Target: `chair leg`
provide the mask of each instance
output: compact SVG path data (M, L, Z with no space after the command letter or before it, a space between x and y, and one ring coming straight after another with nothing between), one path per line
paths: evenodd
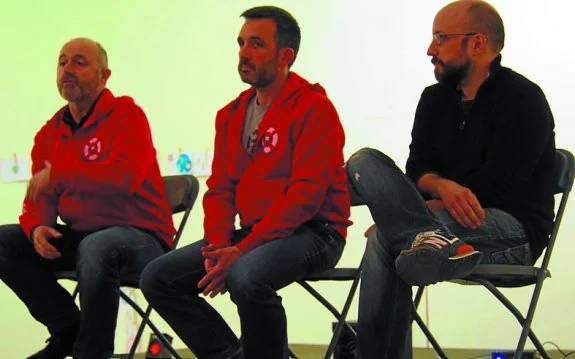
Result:
M415 297L413 301L415 309L416 310L417 310L424 292L425 286L419 286Z
M356 336L355 330L345 321L358 287L361 276L361 271L359 268L355 275L349 292L341 313L328 301L308 283L303 280L297 282L327 309L331 312L338 321L334 330L334 332L324 358L329 359L335 350L335 348L343 330L344 326L349 330L352 335Z
M346 325L351 331L355 336L355 331L351 327L346 321L346 318L350 308L358 286L360 278L360 272L359 270L353 281L349 292L337 324L334 330L334 332L331 340L325 355L324 359L330 359L333 353L341 335L344 325Z
M143 318L148 318L145 322L156 335L158 338L176 359L182 359L171 344L149 318L149 317L149 313L147 317L145 312L128 296L120 290L120 296Z
M145 317L142 317L142 321L139 326L137 333L133 341L128 354L128 359L131 359L135 357L135 353L139 342L140 342L144 329L149 320L149 317L151 313L152 309L150 305L148 305L145 312Z
M525 344L528 335L531 331L531 326L534 316L539 297L542 289L543 282L545 278L545 272L541 271L538 274L538 276L534 291L529 307L525 321L525 323L523 326L520 338L515 352L514 357L518 358L522 357ZM542 347L537 346L538 343L536 343L537 348L540 353L544 359L549 359L547 354ZM536 336L533 334L534 338Z
M293 351L288 347L289 357L291 359L299 359Z
M414 319L424 334L432 345L434 349L441 359L448 359L447 355L444 352L434 337L421 318L417 312L414 305L412 314L413 316L413 321Z
M77 283L72 294L72 297L74 301L76 300L79 293L79 286Z
M514 356L515 357L521 358L523 353L524 348L527 337L529 337L538 351L544 359L550 359L550 358L537 337L530 327L534 314L539 295L534 292L528 312L528 321L514 305L489 281L482 279L472 279L481 284L491 292L516 318L522 327L522 332ZM541 286L536 285L535 291L541 292Z

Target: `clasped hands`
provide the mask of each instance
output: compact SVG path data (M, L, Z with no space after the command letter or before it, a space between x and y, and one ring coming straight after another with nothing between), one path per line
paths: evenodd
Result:
M207 274L199 281L198 288L203 288L203 295L213 298L218 294L223 294L226 292L225 281L228 270L231 266L242 254L240 250L235 246L219 245L210 244L201 248L202 254L205 259L204 263Z

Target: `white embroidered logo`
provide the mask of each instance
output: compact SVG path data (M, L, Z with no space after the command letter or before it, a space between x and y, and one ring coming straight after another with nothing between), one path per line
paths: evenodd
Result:
M262 135L261 145L263 150L265 154L270 154L276 147L279 141L279 136L275 129L272 126L265 131L263 137Z
M99 158L101 154L101 141L96 137L92 137L87 143L84 147L84 149L83 154L85 159L89 161L93 161Z

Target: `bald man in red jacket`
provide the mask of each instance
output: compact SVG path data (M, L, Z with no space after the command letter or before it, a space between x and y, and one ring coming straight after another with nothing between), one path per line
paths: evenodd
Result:
M169 205L166 198L147 119L141 108L130 97L115 97L105 86L111 72L108 68L106 52L101 45L89 39L80 38L72 40L63 46L58 59L58 87L62 97L68 101L42 128L36 135L32 152L32 178L29 184L19 224L0 226L0 278L23 300L33 317L47 327L51 335L47 347L28 358L35 359L63 359L71 354L76 358L109 358L113 353L119 299L118 294L120 279L126 276L137 276L148 262L164 253L172 244L174 230ZM71 295L58 284L52 271L76 269L78 274L81 311L77 307ZM57 224L58 216L64 224Z

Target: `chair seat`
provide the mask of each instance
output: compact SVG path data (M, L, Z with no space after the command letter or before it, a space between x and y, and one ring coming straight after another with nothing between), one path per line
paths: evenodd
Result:
M68 270L70 271L58 271L54 273L55 277L59 280L68 280L77 281L78 279L76 271ZM122 287L139 288L139 277L132 278L121 278L120 286Z
M54 273L56 279L61 280L61 279L77 281L77 272L72 270L68 270L70 271L58 271Z
M340 281L346 281L353 280L359 268L334 268L332 269L315 272L310 274L301 280L310 281L319 281L323 280Z
M486 264L484 265L479 265L473 273L464 278L450 281L458 284L469 285L482 285L477 280L486 280L498 287L521 287L531 285L536 283L538 274L541 269L533 266L511 265L502 265ZM545 278L551 277L550 271L545 271Z

